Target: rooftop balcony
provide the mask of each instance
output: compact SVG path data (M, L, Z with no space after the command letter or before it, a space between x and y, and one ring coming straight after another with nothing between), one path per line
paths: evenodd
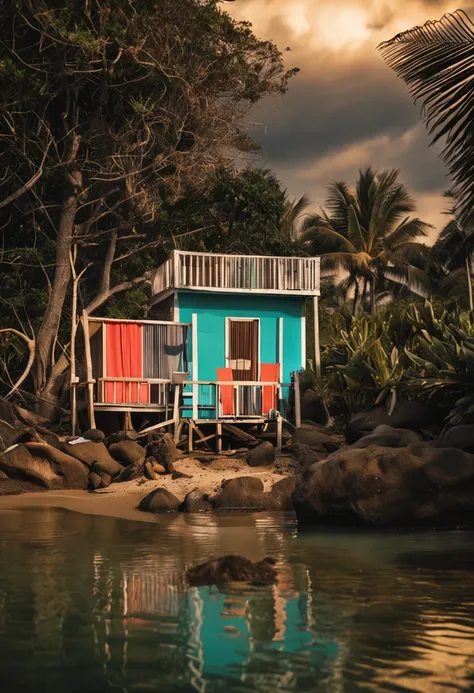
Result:
M174 289L184 289L225 292L247 292L295 295L318 296L320 292L320 257L284 257L233 255L179 251L175 250L167 261L156 270L152 282L152 294L155 296Z

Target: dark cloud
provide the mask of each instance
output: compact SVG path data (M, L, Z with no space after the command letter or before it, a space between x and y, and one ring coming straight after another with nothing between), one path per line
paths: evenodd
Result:
M309 66L292 80L288 93L277 103L269 100L255 111L255 117L264 125L255 131L254 135L261 145L269 162L276 165L294 163L304 163L319 156L323 156L349 145L386 134L397 137L418 121L418 110L411 101L404 86L376 56L373 62L361 59L342 65L331 65L329 61L321 60L320 64Z

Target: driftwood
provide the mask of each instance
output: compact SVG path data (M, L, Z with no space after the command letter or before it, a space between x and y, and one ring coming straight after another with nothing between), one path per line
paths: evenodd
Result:
M253 436L239 428L231 424L225 423L223 425L223 431L233 440L243 444L242 446L252 447L257 445L260 442Z

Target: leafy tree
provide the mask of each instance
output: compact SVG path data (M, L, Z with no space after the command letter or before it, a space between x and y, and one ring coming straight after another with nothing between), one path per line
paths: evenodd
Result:
M472 127L472 113L474 106L473 58L474 54L474 24L461 9L452 14L445 14L440 21L432 21L399 34L378 46L385 61L406 84L415 100L421 99L423 118L434 141L445 140L443 159L448 166L453 182L453 189L457 202L457 210L459 222L463 225L472 214L472 200L474 196L474 170L472 163L474 156L474 131Z
M265 94L284 93L293 71L285 71L281 54L272 42L257 40L248 23L237 23L219 8L217 0L139 0L108 0L88 2L81 0L4 0L0 9L0 40L3 46L0 67L0 153L4 167L0 183L0 248L0 292L7 304L2 327L9 340L17 335L28 345L31 371L34 393L39 399L56 403L68 367L69 297L77 294L88 314L126 290L147 284L165 238L162 222L163 199L178 200L190 180L197 186L217 167L240 151L251 151L255 148L243 124L246 112Z
M421 236L426 236L430 225L409 215L415 210L415 203L404 185L397 180L399 172L395 169L378 173L370 168L360 171L355 189L344 182L335 182L330 185L325 210L307 217L302 228L303 239L312 254L322 255L322 268L348 271L347 285L354 288L354 313L358 313L369 294L371 314L375 313L378 294L382 288L393 283L404 285L416 293L423 292L427 282L424 272L414 265L413 260L420 261L426 254L426 247L415 240Z

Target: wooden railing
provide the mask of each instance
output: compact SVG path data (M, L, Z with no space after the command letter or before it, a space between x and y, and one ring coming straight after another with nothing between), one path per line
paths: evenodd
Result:
M162 379L127 378L125 377L105 377L97 379L97 383L96 404L118 405L149 406L155 405L165 407L169 404L171 385L171 381Z
M319 295L320 283L320 258L249 256L186 252L174 250L167 262L156 270L152 283L153 296L171 288L191 288L224 291L248 291L282 293L299 293L305 295Z
M197 420L208 418L234 418L238 419L245 418L257 418L266 417L271 409L275 409L281 412L287 406L290 384L274 382L228 381L187 381L187 385L192 386L192 399L189 405L184 405L186 409L192 408L192 418ZM264 406L270 400L271 406ZM232 398L228 397L229 390ZM264 388L268 389L264 395ZM232 404L229 409L229 400ZM227 396L223 397L224 392Z

